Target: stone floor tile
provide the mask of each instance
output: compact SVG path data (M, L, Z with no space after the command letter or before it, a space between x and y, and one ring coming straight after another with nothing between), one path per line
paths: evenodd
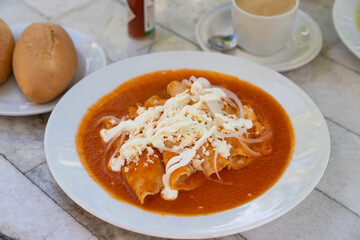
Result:
M337 43L332 45L331 48L327 49L323 51L323 54L330 59L358 73L360 73L360 59L355 56L341 41L337 42Z
M2 154L18 168L23 172L25 172L45 161L45 157L43 147L43 142L45 127L46 124L41 115L34 115L36 116L16 117L10 117L0 116L0 154Z
M98 1L76 12L67 15L56 20L56 22L72 27L85 33L92 37L101 45L111 62L113 62L124 58L138 55L144 53L148 53L143 49L152 44L159 38L164 38L163 29L158 29L154 39L150 38L143 40L134 41L128 36L126 22L127 15L125 6L121 3L110 0L105 0L103 1Z
M1 18L10 25L11 24L21 23L28 22L37 22L46 21L46 18L40 13L36 11L22 2L21 0L0 0L0 18Z
M242 233L248 240L266 239L279 240L303 240L311 239L324 240L353 239L360 239L360 218L356 215L315 189L307 198L294 209L283 216L261 227Z
M340 40L334 26L332 19L332 7L326 7L318 1L308 0L303 0L301 1L300 2L300 9L302 10L311 16L316 22L319 26L322 31L323 37L324 42L323 49L327 49L332 45L336 43Z
M333 5L335 0L314 0L318 3L321 4L325 7L330 8L332 8ZM303 1L305 0L300 0Z
M166 51L175 51L182 50L197 51L201 49L195 44L189 41L179 37L173 34L167 38L156 42L154 44L150 46L149 51L150 53Z
M160 26L157 26L155 36L141 40L133 40L128 35L126 21L127 15L125 6L122 3L109 0L104 1L98 1L76 12L72 13L55 20L56 22L72 27L89 35L95 39L102 46L110 61L112 62L126 58L151 52L154 45L155 49L172 50L176 50L180 49L185 50L197 50L198 48L193 44L185 41Z
M61 189L56 182L52 176L50 170L45 162L27 173L26 176L37 185L53 199L58 204L90 231L98 238L104 240L127 239L135 240L146 239L156 239L135 233L124 230L106 222L94 216L83 209L70 199Z
M359 175L360 163L359 159L360 153L360 136L356 135L337 125L329 121L327 121L330 131L332 146L330 160L324 175L317 187L318 189L356 213L360 216L360 207L359 203L360 199L360 173Z
M118 19L124 16L119 14L114 14L113 18L109 21L103 32L100 42L104 46L104 50L108 56L109 60L113 62L127 58L140 55L158 51L183 50L198 50L198 47L194 44L175 35L157 24L155 31L155 35L148 38L143 39L139 40L135 40L129 37L127 31L127 26L118 24L125 21L119 20Z
M80 8L85 6L91 2L91 0L64 0L60 1L54 0L21 0L33 8L40 12L45 16L49 18L54 18L65 14L69 12L69 11L76 10Z
M284 74L288 77L303 89L315 102L319 107L323 114L330 119L355 132L360 135L360 112L356 106L360 106L360 100L359 96L360 90L360 77L356 72L352 71L321 55L320 54L312 63L293 71Z
M106 222L94 216L83 209L70 199L61 189L53 178L49 169L46 162L45 162L28 172L26 175L33 182L41 189L48 194L51 198L91 232L100 239L104 240L127 239L136 240L147 239L152 240L159 239L154 237L150 237L124 230ZM242 240L243 238L238 235L235 235L223 238L218 239L220 240Z
M96 239L91 233L78 223L60 207L49 198L37 187L32 183L13 166L6 160L0 156L0 211L1 215L0 220L0 232L10 237L17 239L77 239L79 240L84 239L88 240L92 239Z
M215 238L207 239L210 240L245 240L245 238L243 238L240 234L236 234L234 235L223 237Z
M211 0L203 1L181 0L174 0L170 1L166 0L158 0L155 5L156 13L155 17L157 22L164 26L196 43L195 32L195 27L198 20L203 14L217 6L221 4L230 1L228 0Z
M319 0L315 1L311 0L301 0L300 8L311 16L319 25L322 31L323 35L324 42L323 47L321 52L326 56L336 62L346 67L355 71L359 72L360 66L360 60L347 49L340 39L335 29L332 17L333 0Z
M74 28L88 35L98 41L100 40L104 30L108 23L112 18L114 13L118 12L122 8L118 6L122 4L120 4L115 2L111 0L104 0L100 1L96 1L83 8L79 9L75 12L71 12L65 15L58 18L53 18L54 22L70 27Z

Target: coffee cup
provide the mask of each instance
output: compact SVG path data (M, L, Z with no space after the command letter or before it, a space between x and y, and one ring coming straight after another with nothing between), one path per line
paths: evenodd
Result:
M291 35L299 4L299 0L282 0L281 5L278 9L275 3L281 0L274 0L275 4L270 5L267 9L262 8L264 4L269 4L270 0L232 0L232 22L238 45L245 50L256 55L270 55L282 49L287 43ZM288 4L284 8L284 3ZM247 1L251 4L246 5ZM261 5L256 6L257 2Z

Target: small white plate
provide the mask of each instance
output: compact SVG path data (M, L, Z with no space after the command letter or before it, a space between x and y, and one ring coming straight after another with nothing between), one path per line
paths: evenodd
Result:
M308 15L299 9L297 15L295 22L292 36L285 47L277 53L267 56L257 56L244 51L239 46L231 50L222 53L230 55L238 56L252 60L262 64L280 72L294 69L303 66L315 58L321 50L323 39L321 31L316 22ZM197 23L195 32L197 40L200 46L205 51L220 52L211 48L210 48L207 42L209 38L214 35L228 35L234 32L233 31L231 17L231 3L225 3L204 14Z
M15 116L35 115L51 111L62 96L60 96L50 102L43 104L36 104L27 99L18 86L14 77L12 74L7 81L0 86L0 115ZM71 86L80 80L85 76L105 66L106 66L106 57L100 46L92 39L86 35L76 30L66 27L64 27L70 36L76 48L78 59L78 68L75 76L70 85ZM10 28L16 41L24 30L31 23L23 23L21 24L15 24L10 26Z
M338 0L334 3L333 8L332 15L335 28L340 38L347 48L355 55L360 59L360 33L356 26L355 19L356 10L360 3L360 0Z
M314 188L320 179L326 168L330 152L330 140L327 125L319 109L305 93L291 81L282 75L264 66L242 58L206 52L193 52L179 51L150 54L132 58L117 62L90 75L78 83L66 93L55 107L50 117L46 128L44 141L45 153L48 165L55 179L65 193L84 209L98 217L117 226L140 233L154 236L170 238L207 238L228 235L252 229L271 221L281 216L301 202ZM81 163L76 151L75 136L80 120L89 107L96 102L99 98L108 93L122 83L136 76L155 71L169 69L184 69L182 68L209 70L232 75L249 82L263 89L274 97L283 107L288 114L294 127L296 142L293 157L285 173L276 184L265 193L251 202L229 210L204 216L183 217L168 215L162 215L146 211L132 205L117 200L108 195L89 175Z

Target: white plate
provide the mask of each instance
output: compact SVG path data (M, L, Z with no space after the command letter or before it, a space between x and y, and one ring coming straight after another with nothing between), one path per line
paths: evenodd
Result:
M18 86L13 75L11 75L4 84L0 85L0 115L16 116L33 115L48 112L52 110L61 97L60 96L50 102L43 104L36 104L27 99ZM66 30L70 36L75 46L78 57L78 68L75 76L70 86L73 85L87 75L105 66L106 64L106 57L102 49L96 42L86 35L71 28L65 27ZM30 23L23 23L21 24L16 24L9 26L16 41L23 31Z
M242 58L206 52L182 52L168 52L145 55L124 60L106 67L90 75L70 89L57 104L50 117L45 132L45 154L50 169L54 177L60 186L75 202L88 211L98 217L117 226L133 231L149 235L170 238L202 238L223 236L248 230L269 222L282 215L300 203L313 189L320 179L326 167L329 158L330 148L330 142L328 129L323 117L317 106L313 102L304 92L287 78L272 70L258 64ZM93 181L82 165L76 152L74 138L80 121L87 109L101 97L111 91L120 84L136 76L159 70L184 68L210 70L224 73L238 77L258 86L276 98L282 105L290 117L296 134L296 144L293 158L287 170L278 182L264 194L251 202L233 209L210 215L194 217L164 216L146 211L112 198L97 184Z
M359 31L356 26L355 22L355 18L356 10L360 2L359 0L337 0L334 4L332 13L334 25L337 32L340 38L349 50L359 58L360 58L360 35Z
M312 60L317 56L321 49L323 41L321 30L315 21L308 15L299 9L298 11L293 30L293 34L285 47L277 53L267 56L257 56L244 51L239 47L233 49L223 53L229 55L238 56L252 60L267 66L279 72L291 70L303 66ZM225 3L206 13L201 17L197 23L195 32L197 40L200 46L204 51L219 52L219 51L210 48L207 42L209 37L220 34L221 35L228 35L234 32L231 21L231 3Z

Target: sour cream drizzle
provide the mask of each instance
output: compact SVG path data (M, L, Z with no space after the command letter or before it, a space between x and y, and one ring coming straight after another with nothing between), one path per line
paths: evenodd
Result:
M198 149L211 138L211 145L223 158L229 158L231 145L226 142L224 136L231 134L241 136L249 130L253 125L252 121L244 118L243 108L239 99L233 93L229 95L221 88L212 86L207 79L191 77L189 81L186 82L191 88L167 100L163 106L159 106L147 108L139 107L137 112L138 116L133 120L122 121L117 125L110 129L102 129L100 132L102 139L107 142L123 133L127 133L129 136L128 140L123 144L117 154L112 155L109 162L109 167L114 171L120 171L123 166L133 161L137 162L141 154L149 147L156 148L161 152L171 150L180 154L168 160L165 173L162 178L164 187L160 195L167 200L177 199L178 191L171 188L170 183L170 177L172 173L181 167L185 166L191 162L194 158ZM238 107L240 112L240 117L228 115L222 111L222 108L229 99L235 97L234 102ZM165 144L170 140L176 143L170 150Z

